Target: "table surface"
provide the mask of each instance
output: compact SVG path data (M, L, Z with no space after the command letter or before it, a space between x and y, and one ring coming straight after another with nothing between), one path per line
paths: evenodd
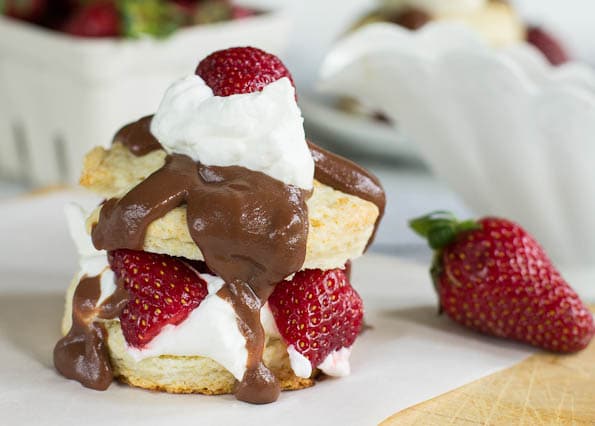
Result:
M511 368L504 370L471 383L440 396L397 413L384 421L380 426L407 425L440 426L447 424L486 425L543 425L547 424L566 425L595 425L595 341L587 349L577 354L560 356L549 354L537 354ZM591 307L595 313L595 306Z

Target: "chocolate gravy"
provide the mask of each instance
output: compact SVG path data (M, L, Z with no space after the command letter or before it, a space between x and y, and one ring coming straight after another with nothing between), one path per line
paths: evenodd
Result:
M305 260L308 220L306 201L311 192L283 183L260 172L252 171L239 166L217 167L198 164L185 155L174 154L167 157L165 165L134 188L122 198L108 200L101 209L99 221L92 230L93 243L97 249L113 250L124 248L142 250L147 228L156 219L182 204L187 204L187 223L191 237L203 254L207 266L227 283L218 293L230 302L236 311L240 328L247 340L248 358L246 373L236 392L236 397L249 402L260 403L273 402L279 395L279 384L262 362L265 335L260 320L260 309L274 289L274 285L301 268Z
M80 281L74 293L72 305L72 325L67 335L58 341L54 349L54 363L57 370L67 378L79 381L83 386L99 390L105 390L113 380L113 374L108 349L105 343L106 337L106 331L98 319L111 319L117 317L127 302L128 296L122 285L118 285L116 291L97 308L96 304L101 294L100 281L100 276L90 277L85 276Z
M153 115L144 117L137 121L129 124L120 129L116 134L114 138L114 142L118 142L126 147L135 155L142 156L156 150L162 149L162 147L158 140L154 137L150 130L151 123Z
M265 334L260 318L260 312L262 305L266 300L258 297L249 285L244 282L236 280L225 285L218 293L220 297L228 301L234 309L238 318L239 329L246 339L247 358L245 375L236 387L235 392L236 398L243 401L257 404L275 401L279 397L280 389L276 378L264 364L262 360L264 350Z

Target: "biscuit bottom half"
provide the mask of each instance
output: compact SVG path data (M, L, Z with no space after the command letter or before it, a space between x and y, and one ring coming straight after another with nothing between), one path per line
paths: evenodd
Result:
M108 344L114 375L117 379L130 385L146 389L163 391L171 393L197 393L211 395L226 394L233 393L236 380L232 374L215 361L209 358L197 356L175 356L165 355L145 359L137 362L127 353L124 338L118 321L110 321L105 324L108 334ZM264 363L277 378L282 390L297 390L313 386L317 370L311 378L302 378L295 376L291 367L285 344L277 338L267 338L264 354Z

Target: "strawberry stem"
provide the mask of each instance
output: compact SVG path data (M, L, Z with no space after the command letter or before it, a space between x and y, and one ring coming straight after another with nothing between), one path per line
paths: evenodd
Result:
M173 33L182 24L182 16L180 12L173 7L170 3L162 2L158 0L123 0L119 3L120 11L123 17L125 36L131 38L141 38L147 36L162 38L166 37Z
M434 251L434 256L430 272L435 289L438 295L440 295L439 286L439 278L442 273L443 266L442 261L442 250L448 245L453 242L460 233L478 229L482 227L476 220L470 220L460 221L451 213L447 211L436 211L426 215L410 220L409 224L413 231L427 240L429 245ZM442 313L442 306L439 302L439 314Z
M480 224L474 220L459 221L452 213L445 211L436 211L414 219L408 222L413 231L427 240L430 247L435 250L439 250L453 242L460 233L481 228Z

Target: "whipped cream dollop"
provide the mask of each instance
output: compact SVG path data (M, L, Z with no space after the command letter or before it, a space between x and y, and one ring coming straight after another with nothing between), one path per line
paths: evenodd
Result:
M169 87L152 121L151 131L168 153L184 154L205 165L218 166L239 166L264 173L286 184L309 190L313 187L314 163L306 142L302 116L295 100L295 90L288 78L282 78L268 85L260 92L233 95L225 97L215 96L212 91L199 76L191 75L179 80Z
M383 3L386 7L398 9L411 8L416 8L421 9L433 15L446 15L471 13L485 6L488 0L383 0Z

